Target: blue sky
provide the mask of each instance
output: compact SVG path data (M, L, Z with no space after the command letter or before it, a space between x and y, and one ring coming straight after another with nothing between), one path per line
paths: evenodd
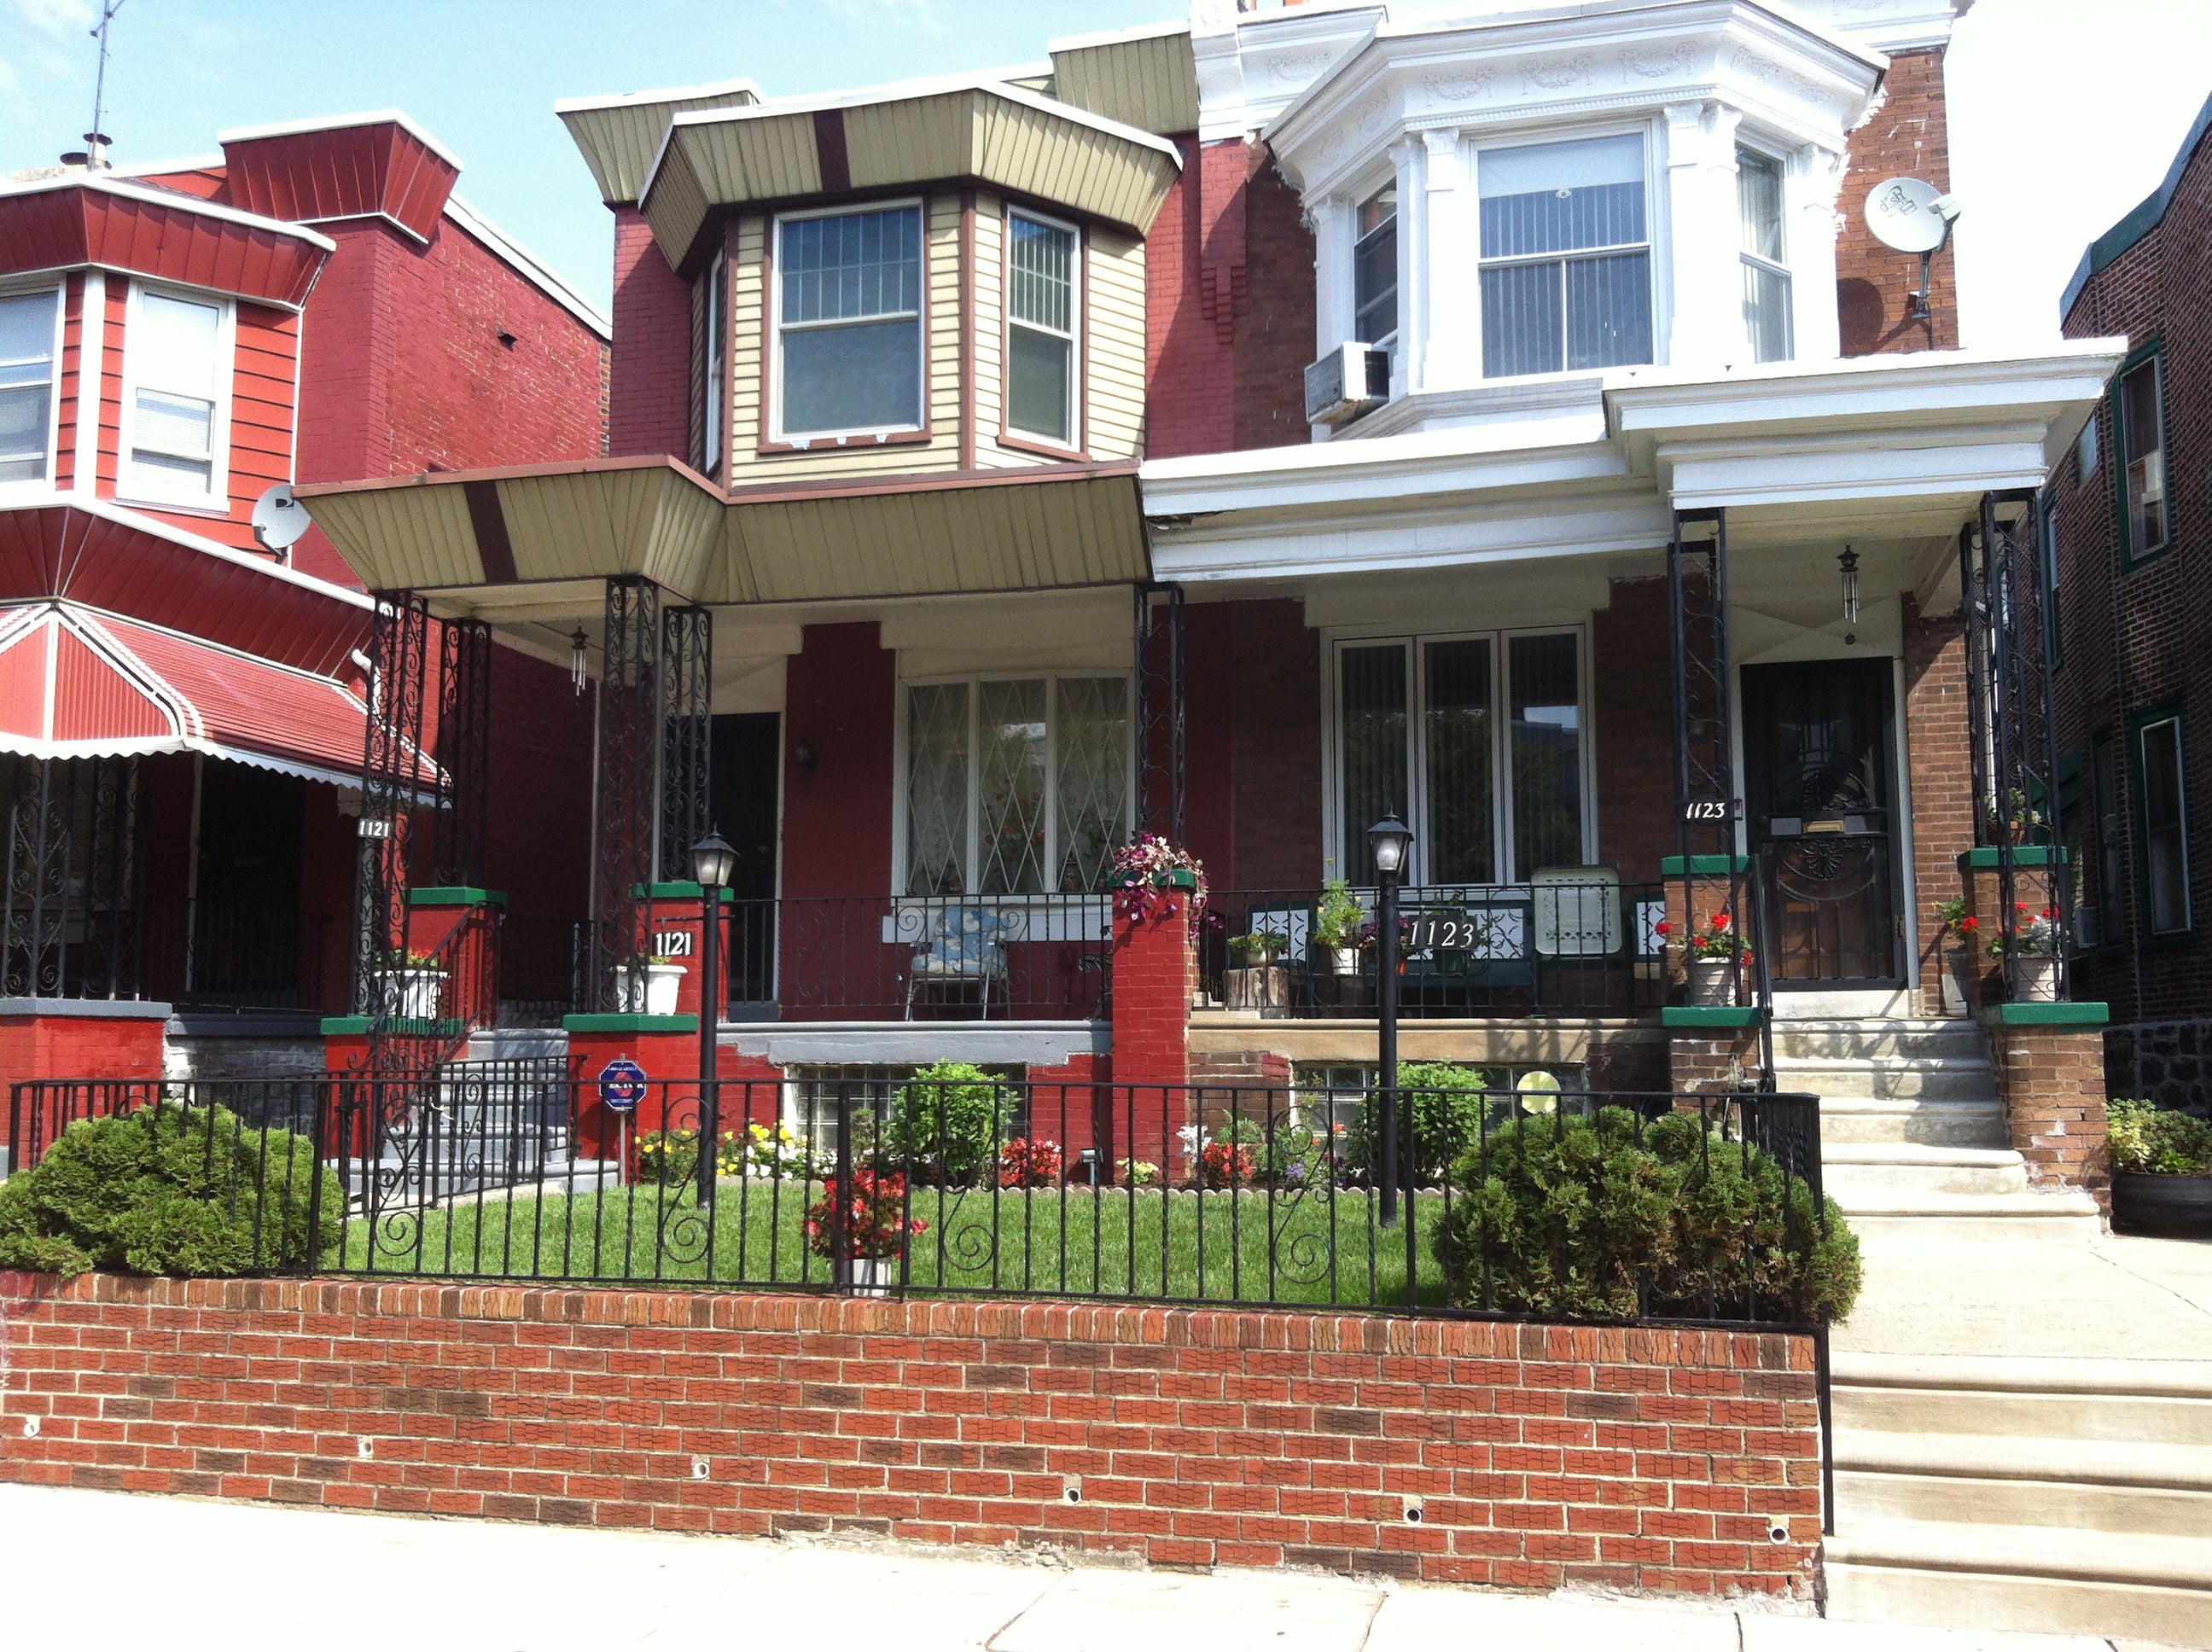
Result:
M1050 38L1180 16L1184 0L817 0L790 4L728 0L129 0L116 23L106 120L121 164L211 153L218 129L395 106L403 106L465 161L462 193L604 306L609 287L610 222L550 106L556 99L750 76L772 96L1037 61ZM2154 186L2212 85L2212 0L1981 0L1960 26L1949 62L1954 188L1966 206L1958 246L1969 343L1999 344L2050 334L2057 295L2085 245ZM0 0L0 171L48 164L85 129L91 106L95 0Z

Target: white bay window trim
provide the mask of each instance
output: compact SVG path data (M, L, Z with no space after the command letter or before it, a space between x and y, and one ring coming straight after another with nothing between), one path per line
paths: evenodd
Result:
M1066 451L1080 451L1084 439L1084 329L1087 323L1085 307L1086 248L1083 232L1076 226L1024 208L1007 209L1001 276L1006 337L1003 341L1005 428L1009 435ZM1065 353L1065 391L1060 430L1032 429L1019 422L1017 385L1018 333L1048 347L1056 343ZM1018 266L1018 225L1025 223L1046 233L1049 240L1065 247L1067 267L1066 325L1059 325L1023 302L1024 271Z
M54 487L60 430L61 365L65 301L63 285L55 283L0 288L0 306L6 307L5 325L0 325L0 411L8 416L0 417L0 493L18 489L44 492ZM39 325L41 299L52 312L44 328Z
M771 223L772 270L769 344L771 353L771 440L799 446L843 442L923 430L927 427L930 390L928 319L930 245L927 205L920 197L776 214ZM912 304L868 311L854 315L793 321L787 319L787 295L789 270L787 228L798 223L910 212L914 216L916 280ZM913 328L915 389L911 417L795 428L790 423L791 375L787 343L793 333L822 333L842 328L880 323L910 325Z
M235 364L236 305L234 300L203 292L134 282L128 295L124 338L118 496L125 501L228 514L230 433ZM204 368L198 357L192 337L173 324L206 325ZM215 313L206 324L167 307L175 305ZM205 440L194 440L191 428L204 416ZM204 483L193 473L204 465Z

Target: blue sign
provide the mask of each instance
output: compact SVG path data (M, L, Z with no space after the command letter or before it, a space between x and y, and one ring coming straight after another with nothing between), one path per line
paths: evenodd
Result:
M623 1056L610 1061L599 1074L598 1085L600 1100L609 1110L622 1114L632 1113L647 1095L649 1080L644 1070L634 1060Z

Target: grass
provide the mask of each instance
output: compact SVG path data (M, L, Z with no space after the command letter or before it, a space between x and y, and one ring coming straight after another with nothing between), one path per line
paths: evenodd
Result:
M919 1188L911 1194L911 1214L928 1225L909 1242L907 1290L982 1294L1018 1292L1129 1300L1407 1307L1407 1226L1380 1227L1376 1199L1364 1191L1320 1189L1301 1195L1261 1188L1219 1193L1068 1187L1012 1192ZM709 1222L692 1189L638 1186L572 1195L491 1196L349 1220L339 1268L345 1272L456 1277L823 1287L831 1265L805 1244L805 1211L823 1193L819 1181L724 1179ZM1415 1303L1440 1307L1445 1291L1431 1240L1445 1200L1429 1193L1408 1201L1416 1235Z

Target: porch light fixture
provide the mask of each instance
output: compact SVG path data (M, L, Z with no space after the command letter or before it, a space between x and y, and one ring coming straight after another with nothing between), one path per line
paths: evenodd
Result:
M1858 568L1859 560L1855 551L1848 544L1838 559L1841 571L1844 619L1847 626L1853 629L1844 639L1847 645L1856 643L1855 628L1859 622L1861 612L1861 591Z
M588 635L580 623L569 638L572 652L571 664L572 679L575 694L580 697L584 692L588 680L587 664Z
M1410 1177L1405 1175L1401 1157L1397 1075L1398 973L1400 951L1398 885L1413 834L1393 811L1368 829L1368 839L1379 880L1376 930L1381 1133L1380 1223L1385 1228L1396 1225L1401 1180L1410 1193ZM1412 1255L1413 1224L1408 1224L1409 1266L1417 1260Z
M703 887L718 890L730 884L737 860L737 851L716 832L710 832L708 835L694 845L690 852L695 879Z
M1413 837L1411 830L1392 812L1370 828L1367 834L1377 872L1395 879L1402 871L1407 849Z

